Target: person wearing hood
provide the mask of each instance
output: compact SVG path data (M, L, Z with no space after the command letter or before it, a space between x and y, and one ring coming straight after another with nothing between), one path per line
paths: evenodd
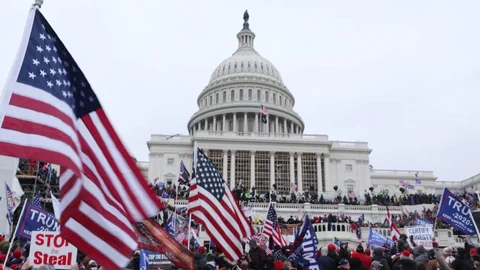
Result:
M388 262L384 255L384 253L383 248L379 247L378 247L374 249L372 261L376 261L380 263L383 266L384 270L390 270L390 267Z
M425 265L428 263L429 259L429 257L424 247L422 246L416 246L413 250L413 254L415 258L415 260L417 264L421 263Z
M370 266L372 262L372 258L368 255L368 256L365 254L363 246L360 244L359 244L356 249L356 251L359 255L359 259L363 265L364 265L366 269L370 269Z
M401 254L399 259L396 262L392 269L393 270L398 270L396 269L403 270L407 270L412 269L412 270L416 269L416 263L413 259L409 250L403 250Z
M264 269L267 255L266 254L265 250L259 247L254 239L251 239L249 242L250 248L248 256L248 260L250 268L253 269L260 270Z
M201 246L197 248L197 249L194 256L194 261L195 269L202 269L204 265L205 266L207 262L206 257L206 248L202 246Z
M410 246L408 242L407 241L407 235L401 233L400 238L397 242L398 249L397 251L401 253L402 251L410 249Z
M337 269L337 264L336 264L334 259L329 256L328 255L328 250L326 247L322 247L319 251L320 251L320 255L318 259L318 260L323 267L324 270L333 270Z

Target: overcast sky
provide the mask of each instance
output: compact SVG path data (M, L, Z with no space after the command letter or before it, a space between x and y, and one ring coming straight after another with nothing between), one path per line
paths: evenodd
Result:
M305 121L307 134L328 134L331 140L366 141L373 150L369 160L375 169L433 170L440 180L459 181L480 173L480 75L480 1L233 1L77 0L45 0L42 11L88 78L118 132L134 156L141 160L148 160L147 141L153 133L171 134L180 133L187 134L187 121L197 109L196 100L216 66L236 50L236 34L242 27L244 9L250 12L250 28L257 34L255 49L275 65L282 75L284 82L297 99L295 109ZM22 36L29 7L33 0L2 0L0 6L0 85L4 85Z

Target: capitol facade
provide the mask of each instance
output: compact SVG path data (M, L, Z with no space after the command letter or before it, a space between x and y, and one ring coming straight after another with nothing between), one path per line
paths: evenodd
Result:
M305 124L300 115L294 111L295 98L292 91L284 84L279 71L271 62L260 55L255 49L256 35L249 27L248 16L244 21L243 28L237 35L238 47L232 55L218 65L213 71L208 84L197 98L198 110L187 123L188 135L169 135L153 134L147 143L149 150L149 162L138 162L147 179L152 182L156 179L169 185L177 183L180 161L183 161L187 168L191 170L194 143L204 151L217 167L226 182L232 189L239 184L248 190L255 186L257 193L267 193L275 183L277 193L288 194L293 185L300 192L314 192L328 197L335 195L334 186L338 186L338 191L347 194L354 192L360 197L370 188L391 194L399 194L400 186L407 184L413 187L415 193L435 193L435 174L430 171L382 170L371 167L369 156L372 151L367 142L331 140L327 135L311 134L304 134ZM268 116L262 122L261 105L268 109Z

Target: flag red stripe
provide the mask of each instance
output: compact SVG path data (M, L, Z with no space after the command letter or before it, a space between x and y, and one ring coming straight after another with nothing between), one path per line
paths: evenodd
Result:
M78 151L77 147L71 137L59 130L55 128L33 122L15 118L8 116L6 116L2 125L2 128L13 130L28 134L34 134L50 138L51 139L63 142L72 148L76 152Z
M127 164L131 168L137 168L137 166L134 161L131 157L126 148L122 143L120 139L108 119L103 109L99 109L97 112L98 116L104 127L110 136L116 147L123 157L130 157L125 159ZM151 201L155 203L157 207L162 208L163 205L154 192L149 188L147 179L143 182L138 182L138 184L147 191L147 195L149 195ZM136 179L145 179L141 172L137 169L138 170L132 170Z
M88 256L95 259L97 263L101 264L105 269L119 269L117 263L109 259L102 251L91 245L89 241L85 240L79 236L73 231L66 227L62 226L61 233L64 238L69 240L69 242L74 243L77 248L80 247L82 251L88 252Z
M112 157L108 148L100 135L98 130L96 126L89 115L85 115L82 119L85 125L93 137L98 146L117 177L122 185L128 188L124 188L126 192L136 209L140 212L142 216L147 216L147 215L144 209L140 204L136 196L132 192L123 175L115 162ZM123 201L122 198L118 198L120 202ZM124 205L125 210L128 212L127 207Z
M114 235L112 235L109 231L104 229L103 227L98 225L95 221L91 220L90 218L80 211L75 216L75 220L82 224L88 224L88 229L93 233L99 236L106 241L109 245L114 246L116 250L122 254L127 257L131 256L131 248L121 241ZM90 206L95 209L103 215L107 213L101 211L101 206L97 205L95 206ZM133 238L135 238L135 234L133 232L129 234ZM87 255L90 252L85 251Z
M244 253L240 248L239 250L238 244L234 244L231 237L223 230L222 226L226 224L222 219L222 222L216 220L203 208L195 211L201 212L207 219L207 222L203 219L196 219L194 220L203 225L206 229L207 233L214 241L217 246L219 246L229 260L235 261L235 257L239 257ZM211 226L215 228L221 235L225 242L219 240L211 230ZM225 247L227 244L235 253L233 254L229 253Z
M86 141L82 136L80 139L80 141L83 153L90 159L97 172L101 179L103 179L105 184L114 198L119 202L123 199L122 198L117 189L113 184L111 181L108 181L110 178L103 167L101 163L98 159L95 154ZM89 169L87 170L93 174L93 172L91 172L90 168L84 168L84 170ZM123 212L126 210L120 209L119 210L119 211ZM88 177L91 179L93 178Z
M4 142L0 142L0 154L8 156L33 159L36 160L42 160L45 156L49 156L50 163L58 164L67 167L72 168L72 170L78 172L78 176L80 173L78 166L70 159L70 157L58 152L39 148L10 143Z
M37 112L42 113L53 116L59 119L65 123L70 126L75 130L75 126L72 118L68 116L63 112L57 108L50 104L45 103L41 101L13 93L10 100L9 104L23 108L29 109Z

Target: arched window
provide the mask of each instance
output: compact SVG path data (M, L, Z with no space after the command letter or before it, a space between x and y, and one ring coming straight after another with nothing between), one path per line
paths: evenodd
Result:
M237 69L237 63L235 61L234 68L235 69Z
M267 90L265 93L265 102L269 102L269 93Z
M223 95L222 102L226 102L226 99L227 95L226 91L223 91Z
M279 100L280 105L281 107L282 103L283 100L281 95L279 95Z
M250 70L250 61L248 61L248 67Z
M257 101L261 101L261 91L259 90L257 90L257 98L256 96L257 100Z
M239 95L239 99L242 100L243 100L243 89L240 89Z
M244 64L242 60L241 65L241 69L245 68L244 67Z
M215 103L218 104L219 102L219 93L216 93L216 99Z
M236 91L232 90L231 91L230 101L234 101L235 97L235 92Z
M210 107L213 103L213 97L211 94L210 99Z
M248 100L252 100L252 89L249 89L248 92Z
M273 92L273 96L272 100L273 104L276 104L277 102L276 98L276 94L274 93Z
M284 101L284 105L286 108L287 104L287 98L285 96Z

